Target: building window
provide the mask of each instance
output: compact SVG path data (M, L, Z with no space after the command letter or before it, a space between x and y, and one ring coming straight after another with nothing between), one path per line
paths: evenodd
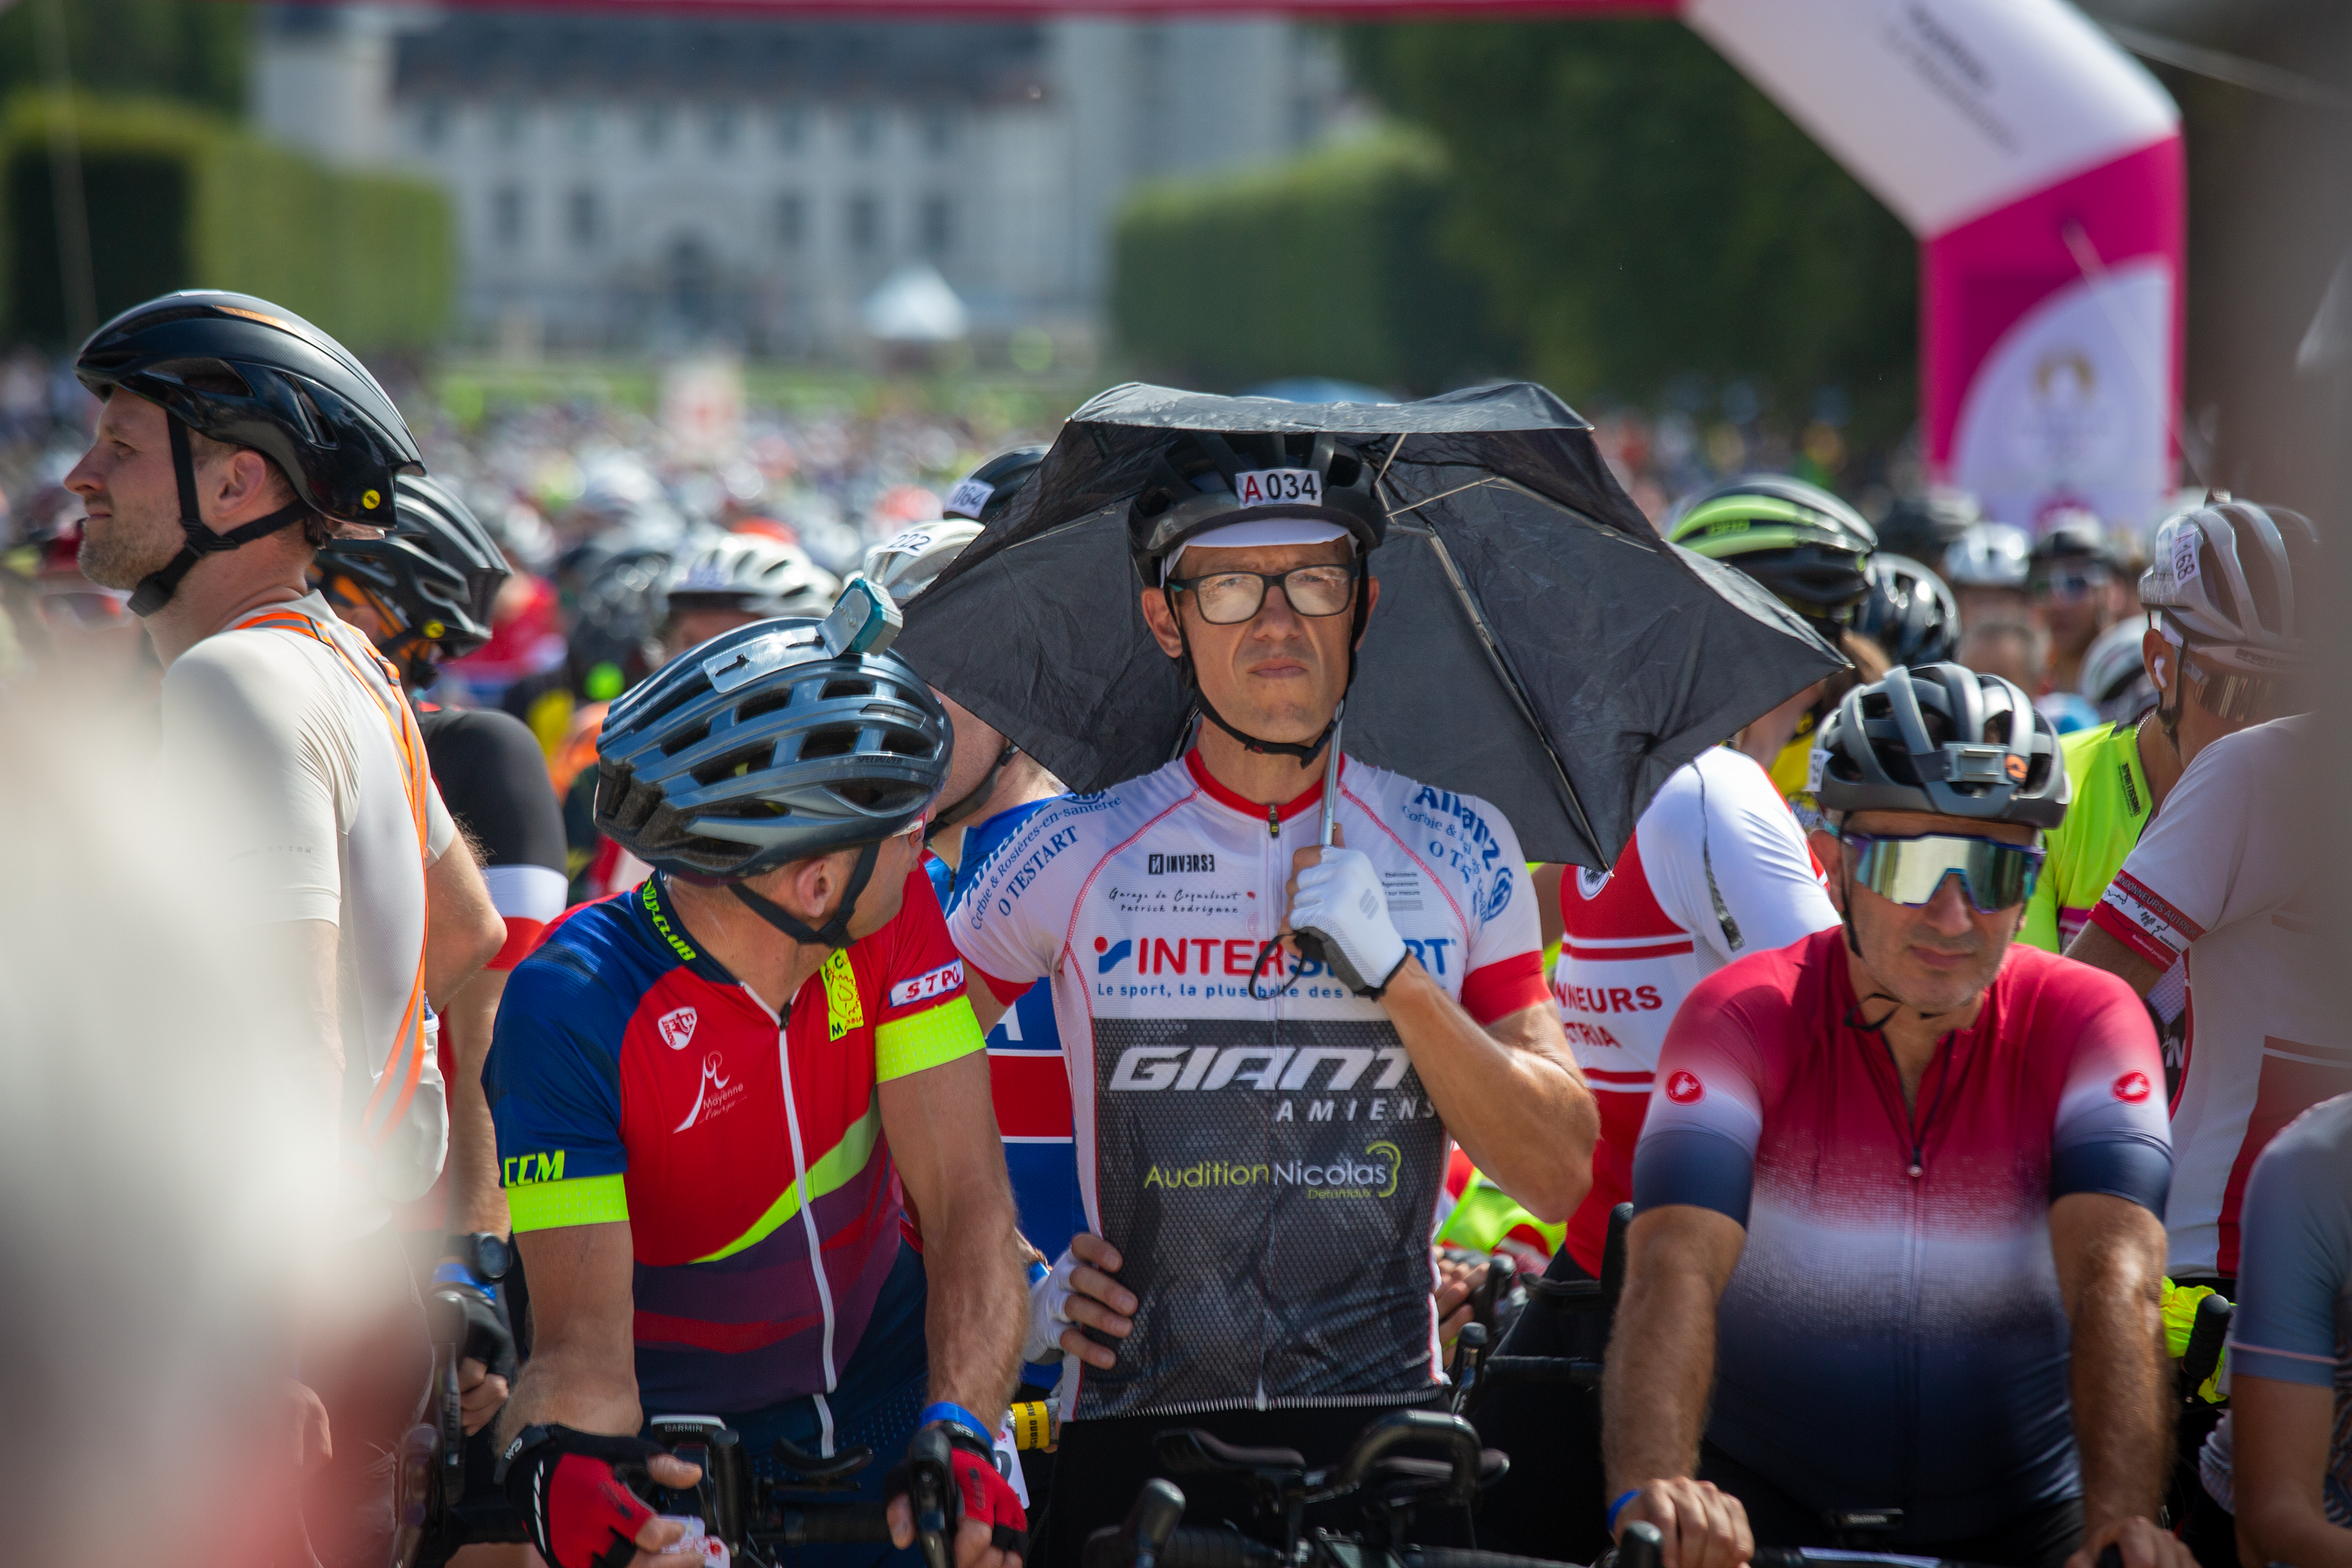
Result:
M509 184L496 189L492 200L492 229L496 241L501 247L515 248L520 245L523 237L525 209L524 193L519 186Z
M942 194L933 194L923 198L919 210L919 231L921 247L925 256L934 260L942 259L948 255L952 244L952 206L950 197Z
M436 99L424 101L417 113L417 134L420 144L429 149L440 147L446 141L448 129L448 107L445 101Z
M806 114L799 106L788 106L778 110L776 121L776 136L779 147L785 153L795 153L803 149L806 134Z
M777 238L782 247L788 250L797 250L804 245L806 235L806 203L799 193L786 193L779 196L775 208Z
M737 132L737 115L732 106L720 106L710 110L706 124L707 141L711 153L722 154L732 151Z
M871 257L879 250L881 244L881 215L879 199L871 193L860 193L850 196L846 208L846 237L851 251L858 257Z
M954 120L950 110L935 107L925 113L923 123L923 139L926 151L933 156L943 156L951 150L954 132Z
M658 153L663 151L667 143L669 127L669 113L665 108L652 107L644 110L640 121L640 140L646 153Z
M510 103L500 107L496 115L495 132L497 142L500 147L511 149L519 145L522 140L523 116L520 107Z
M600 233L600 213L596 192L582 186L571 192L567 203L567 226L572 242L576 248L590 249L595 246Z
M859 103L850 110L848 121L849 139L853 152L862 154L872 153L880 142L880 112L874 105Z

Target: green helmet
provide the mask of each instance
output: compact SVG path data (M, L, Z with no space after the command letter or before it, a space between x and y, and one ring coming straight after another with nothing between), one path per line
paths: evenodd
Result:
M1853 507L1815 485L1782 475L1748 475L1724 483L1698 496L1672 525L1670 541L1744 571L1807 618L1843 626L1869 593L1868 561L1878 543L1874 529Z

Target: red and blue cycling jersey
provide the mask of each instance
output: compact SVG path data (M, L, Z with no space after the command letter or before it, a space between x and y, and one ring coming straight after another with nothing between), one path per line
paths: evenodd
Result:
M1745 1247L1718 1306L1717 1380L1707 1438L1732 1458L1816 1510L1903 1509L1898 1543L1960 1538L2082 1490L2068 1391L2068 1327L2051 1248L2050 1205L2074 1193L2112 1194L2162 1215L2171 1171L2159 1052L2145 1008L2114 976L2021 944L2011 947L1974 1024L1944 1037L1908 1108L1885 1040L1860 1025L1842 927L1731 964L1695 987L1667 1034L1633 1173L1637 1210L1685 1204L1719 1211L1746 1227Z
M694 942L666 898L661 877L575 911L511 974L483 1078L497 1127L502 1179L517 1233L622 1219L632 1226L636 1380L646 1408L742 1413L834 1389L876 1310L898 1253L904 1201L882 1126L877 1086L983 1048L963 987L963 969L922 871L909 872L899 914L877 931L831 955L779 1016Z

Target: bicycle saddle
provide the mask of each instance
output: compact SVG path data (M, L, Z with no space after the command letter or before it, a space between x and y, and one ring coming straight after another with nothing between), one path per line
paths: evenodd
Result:
M1204 1430L1188 1428L1161 1432L1154 1441L1160 1463L1178 1475L1234 1474L1251 1476L1296 1476L1307 1471L1307 1461L1298 1451L1284 1448L1255 1448L1229 1446Z
M863 1469L873 1460L873 1450L867 1446L856 1445L846 1447L831 1458L807 1453L784 1438L777 1438L771 1450L772 1458L779 1468L786 1473L785 1485L824 1486L844 1482Z

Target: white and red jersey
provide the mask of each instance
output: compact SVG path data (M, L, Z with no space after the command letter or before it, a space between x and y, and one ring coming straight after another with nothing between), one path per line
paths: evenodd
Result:
M1083 1368L1065 1410L1083 1418L1222 1409L1391 1405L1423 1398L1441 1385L1429 1242L1451 1140L1381 1004L1352 994L1320 963L1287 960L1278 946L1295 854L1318 843L1319 780L1283 805L1253 804L1220 784L1195 754L1108 790L1045 804L960 885L948 926L975 977L1009 1003L1048 977L1069 1076L1079 1182L1090 1226L1118 1247L1139 1305L1115 1369ZM1377 868L1391 920L1430 976L1481 1024L1544 1005L1538 920L1515 834L1491 805L1349 761L1342 773L1337 818L1347 844Z
M2313 721L2298 717L2264 724L2213 742L2187 769L2090 917L2092 921L2159 968L2187 955L2189 1018L2185 1058L2171 1109L2176 1172L2167 1219L2172 1275L2234 1277L2239 1270L2239 1202L2255 1161L2272 1137L2311 1104L2352 1089L2352 1048L2317 980L2338 957L2326 947L2313 895L2320 824L2295 787L2313 777Z
M1565 1032L1601 1110L1592 1188L1569 1225L1567 1247L1587 1271L1599 1272L1609 1213L1631 1196L1631 1169L1665 1032L1691 988L1738 956L1780 948L1838 921L1816 864L1785 801L1764 769L1736 750L1713 747L1670 775L1642 816L1616 866L1607 874L1563 867L1559 900L1565 931L1552 979Z

